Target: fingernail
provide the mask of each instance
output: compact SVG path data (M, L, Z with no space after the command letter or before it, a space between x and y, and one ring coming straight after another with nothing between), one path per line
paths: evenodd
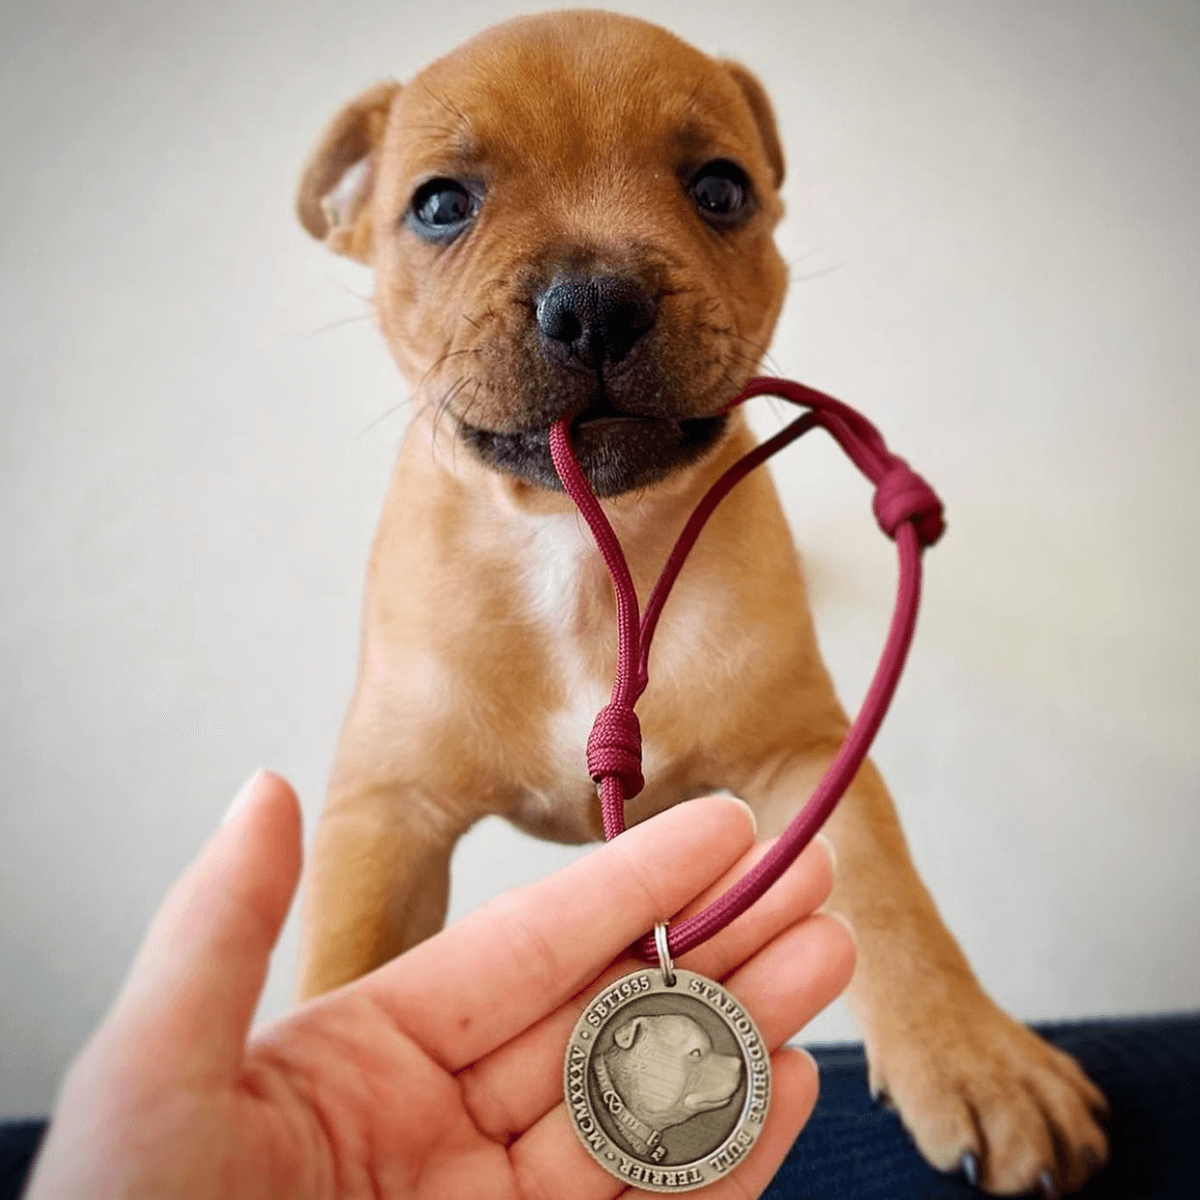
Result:
M230 821L243 809L265 772L260 768L244 783L223 816L221 823L223 825Z
M975 1152L967 1151L962 1156L960 1160L960 1169L968 1185L974 1188L978 1186L979 1176L979 1160Z
M744 800L727 790L722 790L712 794L721 797L730 800L742 807L749 817L752 829L757 834L757 819L753 810Z
M789 1043L788 1049L796 1051L806 1057L812 1066L814 1074L819 1080L820 1076L820 1069L816 1059L807 1048L801 1045Z
M850 936L857 951L858 943L856 932L852 923L843 913L827 909L820 910L841 924L846 930Z
M832 872L836 875L837 871L837 854L835 845L828 835L823 832L818 832L813 839L823 845L829 858Z
M1053 1176L1047 1168L1039 1174L1037 1180L1038 1189L1045 1200L1057 1200L1059 1194Z

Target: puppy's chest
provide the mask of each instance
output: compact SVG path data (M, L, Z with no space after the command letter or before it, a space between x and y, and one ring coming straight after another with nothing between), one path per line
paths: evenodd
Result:
M615 646L616 629L607 605L597 604L597 570L596 553L579 518L573 515L540 519L530 527L521 590L528 620L547 653L547 668L553 676L553 692L557 698L547 725L547 756L560 785L567 785L581 775L586 779L582 751L596 713L609 699L612 682L597 671L597 660L607 658L602 652L605 639Z
M548 652L549 669L555 673L558 702L545 722L543 787L530 788L523 809L530 815L553 812L555 821L567 817L563 807L583 816L594 803L594 786L586 774L586 741L596 714L610 700L612 687L610 671L617 634L610 584L581 520L573 515L541 520L530 530L529 552L522 573L522 590L528 614ZM643 764L647 795L688 790L688 780L680 775L681 747L655 735L655 711L666 702L653 685L638 708L643 720ZM689 626L688 616L697 616L694 598L672 597L672 618L656 636L654 660L655 673L670 676L672 703L687 703L692 681L684 663L691 657L679 630ZM702 675L693 680L698 692L704 689ZM681 797L673 794L661 797L666 804Z

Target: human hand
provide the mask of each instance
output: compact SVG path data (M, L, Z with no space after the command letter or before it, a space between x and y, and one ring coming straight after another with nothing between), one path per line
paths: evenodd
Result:
M541 882L508 893L359 981L305 1004L246 1038L271 953L297 884L301 857L300 815L294 794L282 778L262 773L247 785L235 810L166 897L113 1009L69 1073L26 1200L163 1197L430 1197L438 1200L537 1197L604 1200L635 1195L593 1162L570 1128L561 1093L563 1047L587 997L635 964L625 949L663 916L700 908L761 856L745 806L720 796L677 805ZM752 1014L772 1052L773 1097L762 1134L740 1167L705 1190L705 1200L757 1195L766 1186L815 1104L818 1077L811 1058L783 1043L846 986L854 965L853 941L839 922L813 913L830 892L831 866L825 849L814 844L756 906L677 964L719 979Z

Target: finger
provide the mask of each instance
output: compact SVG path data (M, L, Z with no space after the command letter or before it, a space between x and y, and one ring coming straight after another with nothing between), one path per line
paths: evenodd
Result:
M827 914L817 914L784 931L762 951L725 979L724 986L750 1011L766 1044L772 1049L784 1043L838 997L850 982L856 959L856 946L846 924Z
M826 841L822 839L811 843L766 893L718 934L681 958L676 964L714 979L723 979L785 929L816 911L829 898L833 882L833 864ZM722 895L757 864L775 844L774 840L754 846L730 872L682 911L680 921L702 910Z
M139 1069L144 1076L203 1079L231 1077L241 1063L246 1037L265 978L269 958L296 887L301 863L300 809L291 787L278 776L260 772L246 785L224 823L169 892L144 941L125 986L100 1035L108 1045L116 1039L139 1046Z
M460 1073L459 1080L467 1104L478 1126L494 1138L505 1139L523 1132L561 1100L560 1064L568 1036L589 998L617 978L643 964L624 954L596 981L525 1032ZM720 980L791 925L811 914L829 895L833 873L827 847L814 842L763 897L722 931L684 957L678 965ZM752 847L717 883L685 908L681 917L704 907L744 875L770 849L770 842Z
M455 1071L517 1035L568 999L657 921L668 917L727 870L753 842L753 821L744 804L726 796L711 796L681 804L647 821L554 875L501 897L358 983L401 1027L447 1068Z
M640 1197L657 1195L633 1188L627 1190L591 1157L572 1129L565 1106L560 1104L510 1147L510 1156L524 1195L569 1196L574 1200L613 1200L615 1196ZM705 1200L758 1195L769 1181L812 1111L819 1086L814 1062L802 1051L783 1049L772 1054L772 1097L761 1135L747 1157L723 1179L704 1189Z

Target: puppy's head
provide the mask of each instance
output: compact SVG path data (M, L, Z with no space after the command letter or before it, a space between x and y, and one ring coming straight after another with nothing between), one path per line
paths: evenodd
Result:
M713 448L724 430L723 409L754 372L770 338L783 298L786 270L773 242L784 165L769 104L754 76L735 64L710 59L652 24L588 10L523 18L489 29L406 84L379 84L346 107L322 137L303 174L297 206L304 227L335 250L374 265L377 317L399 366L422 399L449 417L463 440L489 464L535 485L557 487L546 434L553 421L569 415L581 464L599 493L611 495L652 483Z
M605 1065L622 1100L635 1115L653 1129L660 1130L677 1125L700 1113L727 1105L742 1078L740 1059L716 1053L707 1034L696 1021L686 1015L635 1016L615 1031L613 1047L605 1057Z

